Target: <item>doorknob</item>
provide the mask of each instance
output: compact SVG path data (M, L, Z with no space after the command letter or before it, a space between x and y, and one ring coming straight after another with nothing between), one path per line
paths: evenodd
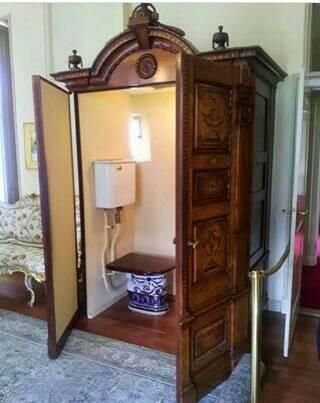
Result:
M196 249L199 244L199 241L197 240L193 241L189 241L188 240L187 245L193 248L194 249Z
M298 211L297 214L301 216L308 216L309 213L307 209L304 211Z

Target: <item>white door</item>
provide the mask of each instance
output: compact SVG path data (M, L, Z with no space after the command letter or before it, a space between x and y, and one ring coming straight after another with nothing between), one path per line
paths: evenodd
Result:
M300 302L301 281L303 262L304 232L305 225L304 225L306 209L305 208L305 202L307 171L308 139L308 130L304 129L309 126L304 123L304 71L297 77L296 106L296 119L294 143L293 152L294 152L293 161L292 192L290 217L291 221L290 230L290 252L288 260L287 299L284 344L283 353L285 357L288 357L291 344L292 344L297 318L299 312Z

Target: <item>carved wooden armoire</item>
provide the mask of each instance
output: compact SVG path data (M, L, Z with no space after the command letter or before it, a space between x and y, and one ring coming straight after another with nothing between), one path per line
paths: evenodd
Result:
M65 84L66 90L35 75L33 80L40 167L41 198L48 297L49 356L56 359L86 303L86 254L91 253L86 248L85 230L86 218L84 175L78 97L84 93L145 86L176 85L176 290L175 303L177 307L176 332L166 336L176 339L177 373L177 401L182 402L194 402L228 375L241 356L249 347L249 269L267 256L275 92L277 82L286 76L280 67L259 47L219 49L200 54L193 45L185 39L183 31L160 23L158 14L152 5L142 4L135 9L129 21L128 29L109 41L98 55L91 68L80 68L78 55L70 59L70 70L52 74L53 79ZM77 249L75 235L73 170L69 100L70 93L74 94L75 119L82 235L81 268L77 269Z

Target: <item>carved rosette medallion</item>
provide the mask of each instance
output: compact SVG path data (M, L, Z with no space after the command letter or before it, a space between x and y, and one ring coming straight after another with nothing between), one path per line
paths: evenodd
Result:
M148 53L139 57L136 63L136 71L138 76L143 79L148 79L150 78L156 73L158 66L157 60L153 54Z

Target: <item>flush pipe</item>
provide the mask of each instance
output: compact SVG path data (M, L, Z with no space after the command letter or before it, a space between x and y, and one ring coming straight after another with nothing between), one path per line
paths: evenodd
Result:
M114 228L113 226L108 224L108 217L106 208L104 211L104 245L101 257L102 269L102 275L106 289L109 291L116 291L122 288L126 284L126 280L122 281L118 284L115 283L115 278L118 277L119 273L112 271L106 269L105 264L115 260L116 255L116 244L120 234L121 224L120 215L121 207L116 209L115 220L115 233L111 241L111 245L109 249L109 231Z
M120 207L116 209L115 218L115 233L111 242L110 251L110 260L111 262L115 260L115 257L116 243L119 237L121 225L121 220L120 213L122 208Z

